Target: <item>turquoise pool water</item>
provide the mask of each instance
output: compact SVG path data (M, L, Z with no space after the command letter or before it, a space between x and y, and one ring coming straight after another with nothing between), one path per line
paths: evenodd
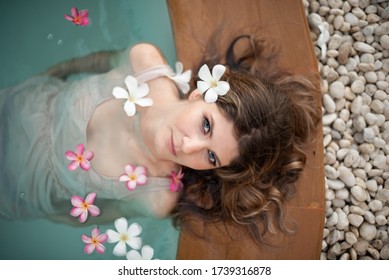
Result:
M11 1L1 1L0 34L1 38L0 51L0 88L12 86L33 75L39 73L55 63L74 57L101 50L122 49L141 40L153 43L159 46L172 66L175 60L175 52L172 32L165 0L17 0ZM106 244L106 254L100 255L95 252L91 255L84 254L83 249L84 244L81 240L81 234L91 235L92 226L81 227L77 228L44 220L20 221L0 221L0 259L126 259L112 256L112 250L115 244ZM178 236L179 232L172 226L170 220L156 220L148 218L134 218L129 220L129 224L135 222L140 224L144 230L140 233L144 244L148 244L155 249L154 258L163 259L174 259L176 254ZM91 24L85 27L77 26L64 19L64 14L70 14L70 10L73 6L81 9L88 9ZM107 228L115 229L113 223L98 227L103 233Z

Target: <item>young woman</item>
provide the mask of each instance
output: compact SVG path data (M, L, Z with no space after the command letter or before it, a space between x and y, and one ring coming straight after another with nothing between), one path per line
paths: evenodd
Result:
M228 49L214 51L211 43L199 70L196 86L189 90L189 72L174 73L156 47L145 43L139 44L120 54L108 52L95 54L58 65L50 69L43 75L31 78L17 87L0 91L1 132L0 217L9 219L44 216L56 219L68 214L71 196L88 197L79 208L89 209L91 214L100 215L100 221L112 220L120 216L150 215L164 218L173 212L177 222L183 221L188 214L195 214L208 221L234 222L246 226L256 240L261 240L261 233L256 224L263 220L265 229L276 227L284 229L282 205L293 193L293 185L304 167L306 157L302 149L320 117L319 109L314 105L313 97L317 89L305 78L292 76L276 68L264 42L248 36L240 36L231 42ZM70 74L78 72L106 72L71 81L66 79ZM248 48L235 52L236 42L249 41ZM98 200L99 213L90 208L96 195Z

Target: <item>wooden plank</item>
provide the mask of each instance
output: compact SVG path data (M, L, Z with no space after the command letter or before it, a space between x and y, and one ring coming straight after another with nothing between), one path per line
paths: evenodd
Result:
M263 37L273 41L275 45L280 46L281 52L279 59L279 64L295 74L308 75L317 74L317 63L314 53L304 9L301 0L212 0L167 0L173 31L178 59L184 63L185 67L195 68L202 56L205 44L216 29L222 25L231 32L243 33L254 28L260 31ZM258 247L238 228L232 226L227 229L222 225L213 225L205 230L201 221L196 220L192 222L200 235L207 237L203 239L185 232L181 232L177 258L182 259L318 259L320 255L325 212L322 130L319 129L314 137L317 141L305 147L308 155L306 168L297 185L297 195L289 202L287 207L290 219L296 221L299 228L298 233L292 236L277 235L270 238L280 245L276 248ZM321 96L316 96L316 102L321 105ZM319 82L317 77L317 87Z

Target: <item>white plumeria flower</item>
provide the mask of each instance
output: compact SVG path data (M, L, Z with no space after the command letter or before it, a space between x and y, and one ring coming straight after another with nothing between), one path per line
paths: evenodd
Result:
M134 250L129 251L126 255L127 259L130 260L152 260L152 259L154 255L154 250L151 246L147 245L146 245L144 246L143 246L140 254L138 251Z
M128 228L127 218L122 217L115 220L115 226L117 232L110 229L107 230L106 233L108 236L108 243L113 243L117 242L113 250L113 254L116 256L125 256L127 252L126 248L126 244L132 248L137 250L141 248L142 242L142 238L137 236L143 231L140 225L136 223L131 224Z
M173 76L166 76L175 81L177 86L183 94L185 94L189 92L190 88L189 82L191 78L191 70L186 70L188 71L183 72L183 65L180 61L176 62L176 74Z
M200 69L198 75L201 80L197 82L197 87L201 94L205 93L204 99L208 103L213 103L217 100L219 95L222 96L226 94L230 88L229 83L224 81L220 81L220 79L223 75L226 69L226 67L222 65L218 64L213 67L212 72L212 76L208 66L204 64Z
M136 108L135 104L144 107L151 106L153 103L152 99L148 98L144 98L149 92L149 88L147 84L138 85L138 82L136 78L130 75L125 78L125 83L128 89L128 91L120 87L115 87L112 93L116 99L128 99L124 104L124 110L128 116L133 116L136 112Z

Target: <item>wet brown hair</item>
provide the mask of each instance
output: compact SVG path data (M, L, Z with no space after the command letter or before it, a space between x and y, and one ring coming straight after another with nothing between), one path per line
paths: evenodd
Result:
M285 233L291 232L284 220L284 203L292 197L295 192L294 184L303 170L306 162L306 155L303 149L321 117L320 108L315 104L313 96L318 94L318 88L306 77L292 75L276 65L277 49L264 40L256 39L250 35L243 35L233 39L224 53L211 42L205 52L204 60L199 65L207 64L210 69L217 64L223 64L228 68L223 78L230 84L230 91L225 95L218 98L217 105L224 116L233 121L235 135L238 140L239 156L228 166L213 170L205 171L185 170L184 189L174 213L175 221L185 227L184 219L191 215L199 216L203 221L233 223L243 226L255 241L262 243L264 234L268 231L275 233L279 230Z

